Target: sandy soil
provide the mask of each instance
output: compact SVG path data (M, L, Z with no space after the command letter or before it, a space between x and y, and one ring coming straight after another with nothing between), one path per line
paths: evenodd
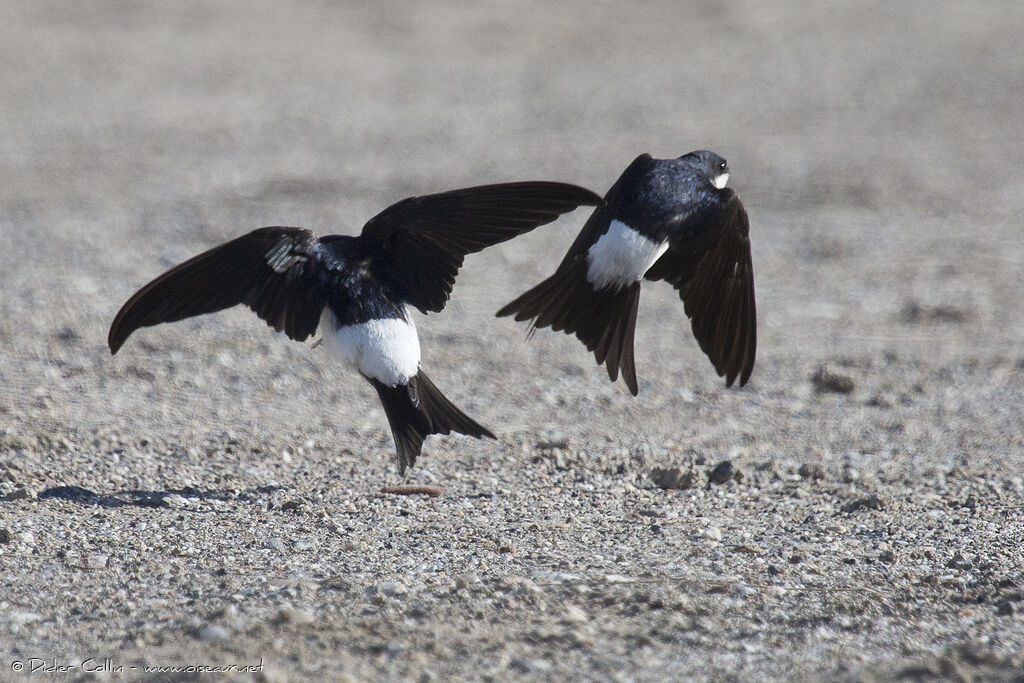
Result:
M32 0L0 4L0 652L1 680L22 666L64 667L75 677L96 666L126 679L147 677L144 667L234 667L238 680L676 679L1020 679L1024 674L1024 231L1024 59L1021 2L905 2L823 6L803 2L495 3L55 3ZM665 284L644 287L637 335L638 399L609 381L576 340L544 331L526 343L524 326L492 315L501 305L552 270L585 218L583 211L469 259L446 311L418 319L426 370L455 402L499 435L498 442L432 437L409 482L442 487L439 498L380 495L398 479L386 420L370 388L316 349L276 336L245 309L143 331L111 359L104 338L115 311L136 288L173 263L254 227L281 224L352 234L375 212L401 197L491 181L552 178L604 191L639 151L672 156L707 147L727 157L752 221L760 325L758 363L748 388L727 391L694 344L676 294ZM707 472L727 459L740 477L714 484Z

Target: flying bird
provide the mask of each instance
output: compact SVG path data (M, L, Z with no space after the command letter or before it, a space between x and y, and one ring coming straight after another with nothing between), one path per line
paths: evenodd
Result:
M114 355L135 330L245 304L274 329L299 342L320 330L328 347L372 385L380 399L393 434L401 475L414 464L426 435L456 432L470 436L495 438L493 434L453 405L422 371L420 346L410 307L425 313L443 310L465 256L529 231L583 205L596 206L602 198L578 186L551 182L523 182L480 186L403 199L366 222L359 236L331 235L320 237L301 227L263 227L213 248L178 265L142 287L119 309L108 334L109 349Z
M554 274L498 311L497 316L514 315L516 321L531 320L530 334L543 327L576 335L606 368L613 382L620 372L633 396L638 393L633 346L641 280L665 280L677 289L696 340L728 387L738 378L740 387L747 383L755 363L756 315L748 216L736 192L725 187L730 172L725 158L701 149L674 159L657 159L642 153L625 170L589 218Z

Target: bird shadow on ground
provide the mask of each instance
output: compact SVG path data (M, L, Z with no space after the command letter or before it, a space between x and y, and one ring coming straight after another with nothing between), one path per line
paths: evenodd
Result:
M193 487L163 490L132 490L117 492L110 494L99 494L80 486L68 485L47 488L36 495L39 500L53 499L62 500L89 506L97 505L110 508L130 506L148 508L163 508L182 507L174 503L182 499L257 502L268 495L285 490L285 486L267 485L244 490L204 490Z

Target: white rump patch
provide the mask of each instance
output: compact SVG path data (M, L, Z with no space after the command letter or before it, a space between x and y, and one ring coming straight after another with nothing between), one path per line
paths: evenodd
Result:
M608 230L587 250L588 263L587 280L596 290L610 286L623 287L640 280L644 274L668 248L668 242L656 243L621 221L612 220Z
M360 324L339 326L333 312L326 307L320 320L324 338L332 349L346 363L368 377L376 379L390 387L407 384L418 372L420 360L420 347L415 326L411 319L388 318L372 320Z
M718 174L713 181L714 186L719 189L723 189L726 185L729 178L729 173Z

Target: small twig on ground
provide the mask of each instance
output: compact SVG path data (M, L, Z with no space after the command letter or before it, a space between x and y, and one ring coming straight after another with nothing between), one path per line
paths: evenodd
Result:
M438 487L419 485L393 485L382 487L381 493L385 494L400 495L425 495L433 497L438 497L443 495L443 490Z

